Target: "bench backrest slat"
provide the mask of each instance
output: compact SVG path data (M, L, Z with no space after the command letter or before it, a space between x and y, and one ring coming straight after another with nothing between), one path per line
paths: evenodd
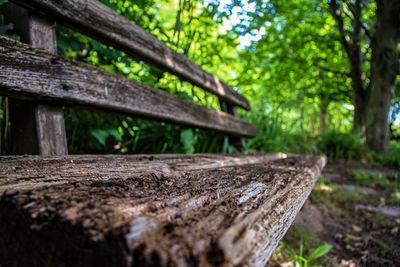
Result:
M91 37L119 49L136 58L141 59L150 64L172 73L184 80L186 80L199 87L218 96L221 100L243 108L249 110L250 106L248 100L240 94L233 90L233 88L218 79L218 77L207 72L183 55L176 52L154 36L117 13L97 0L32 0L28 1L24 0L10 0L20 5L34 10L60 23L70 27Z
M255 126L227 113L204 107L175 95L163 91L87 64L60 57L45 51L34 49L30 46L4 37L0 37L0 94L10 95L16 97L22 97L34 100L53 100L87 106L139 116L220 131L241 136L254 136L258 134Z

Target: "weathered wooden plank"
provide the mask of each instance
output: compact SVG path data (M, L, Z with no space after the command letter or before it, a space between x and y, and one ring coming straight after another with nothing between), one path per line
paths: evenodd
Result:
M97 166L102 173L107 173L111 177L113 173L118 173L119 177L129 178L133 175L139 175L151 171L158 176L162 175L172 175L178 170L196 171L247 165L262 164L274 160L287 158L286 154L279 152L272 152L268 153L253 153L231 154L187 154L133 155L85 155L61 156L43 157L45 156L0 156L0 194L9 189L14 185L19 184L19 179L14 179L20 175L18 170L13 174L15 164L20 164L27 167L32 177L41 177L43 173L43 164L48 161L55 162L55 161L62 162L69 158L70 162L59 167L62 172L73 172L76 166L76 162L87 164L94 167ZM126 173L126 167L131 164L135 164L133 169ZM10 180L4 180L6 172ZM29 167L25 164L28 163Z
M28 19L29 39L29 43L32 47L44 49L53 54L57 54L56 34L55 29L55 22L48 21L33 14L29 14Z
M228 85L221 81L218 77L207 72L183 55L175 52L154 36L96 0L32 0L28 1L24 0L11 0L19 5L34 9L44 15L74 29L123 51L150 64L172 73L184 80L186 80L220 97L225 101L249 110L250 106L247 99L235 91Z
M14 155L22 155L26 154L31 155L66 155L68 153L64 123L64 117L61 107L38 104L31 101L12 99L10 99L11 135L12 140L11 150Z
M68 150L66 136L63 111L61 106L50 106L39 104L35 108L36 128L38 141L39 153L41 155L64 155L68 154ZM30 43L32 47L44 49L53 54L57 54L56 35L54 22L48 21L30 13L29 20L29 25Z
M63 114L62 107L51 106L52 107L26 101L11 99L10 104L12 108L12 113L11 117L12 149L13 154L29 154L52 155L63 155L68 154ZM20 36L21 40L31 45L32 47L44 49L54 54L57 54L55 24L29 13L29 11L12 3L7 3L3 7L6 23L11 23L15 24L14 33Z
M102 109L116 111L139 116L220 131L236 135L253 136L257 135L257 130L255 126L223 112L206 108L176 96L113 73L82 63L56 56L45 51L34 49L24 44L6 38L1 36L0 41L0 93L27 99L60 101L95 107Z
M204 155L182 156L171 155L153 156L85 156L0 158L0 187L7 190L0 199L0 264L7 266L212 266L218 265L229 266L264 266L306 199L326 161L326 157L293 155L285 159L267 161L281 155L268 153L265 161L260 160L264 155L250 155L254 164L215 168L195 169L193 165L208 166L202 162L219 161L223 162L236 160L245 164L247 156Z
M57 106L42 105L38 104L36 108L35 112L37 132L39 142L39 155L67 155L68 151L65 128L64 117L63 112L61 107Z

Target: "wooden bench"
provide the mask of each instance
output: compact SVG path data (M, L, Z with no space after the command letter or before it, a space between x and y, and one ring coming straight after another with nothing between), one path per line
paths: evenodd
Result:
M90 155L68 156L62 109L63 105L81 106L219 131L237 137L251 137L257 135L257 127L235 116L235 106L250 110L248 100L223 82L136 25L95 0L12 0L3 10L19 31L22 43L0 36L0 94L10 97L10 111L14 154L32 154L32 156L4 156L0 158L0 266L180 266L239 265L264 266L307 198L326 161L325 156L287 155L281 153L266 153L223 155L212 154L184 155ZM227 104L227 112L209 109L163 91L89 65L57 56L54 25L56 21L172 74L218 96L221 102Z

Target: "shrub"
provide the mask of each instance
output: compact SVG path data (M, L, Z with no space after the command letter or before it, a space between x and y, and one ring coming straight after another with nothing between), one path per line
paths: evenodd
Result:
M400 142L395 140L392 140L390 144L390 152L386 154L383 154L373 153L373 163L377 165L392 167L400 169Z
M322 134L318 137L318 147L321 152L325 154L332 159L337 159L341 158L346 159L361 159L362 157L367 151L360 136L354 133L344 133L337 131L332 130L326 132Z

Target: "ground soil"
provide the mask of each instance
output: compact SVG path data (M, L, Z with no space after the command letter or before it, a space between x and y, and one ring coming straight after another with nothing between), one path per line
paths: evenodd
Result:
M400 206L382 203L378 201L391 196L388 189L377 187L371 188L357 184L354 178L353 170L363 170L369 173L381 174L385 176L395 175L399 176L399 170L374 166L360 162L339 160L341 161L330 161L323 171L323 176L331 180L331 184L337 186L338 190L355 190L362 191L369 200L377 199L378 205L366 205L349 201L349 203L318 203L314 201L308 200L298 215L292 228L299 231L308 231L316 235L322 244L327 243L333 246L328 256L329 260L322 265L335 266L400 266ZM273 258L268 266L294 266L290 261L280 262ZM294 248L299 246L290 237L285 239ZM321 189L317 185L312 194ZM392 211L387 213L385 209ZM291 235L290 230L287 235Z

